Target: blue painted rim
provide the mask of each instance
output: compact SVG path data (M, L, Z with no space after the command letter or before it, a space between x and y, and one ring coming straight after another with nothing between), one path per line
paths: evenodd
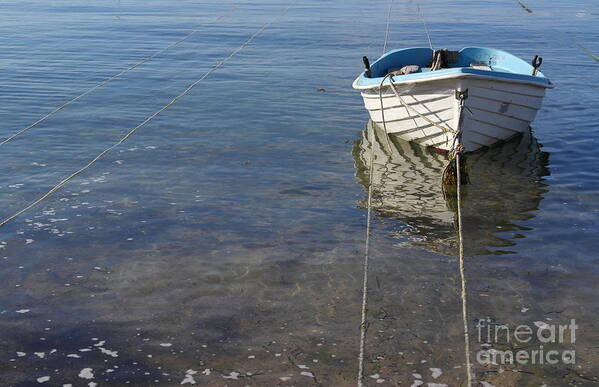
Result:
M427 71L398 76L394 76L394 82L404 82L434 80L438 78L449 78L463 76L474 76L487 77L499 80L514 81L537 84L543 87L553 87L552 83L539 71L536 76L532 76L533 69L532 65L513 55L501 50L479 47L466 47L459 51L458 60L454 67L438 70L433 72ZM388 70L410 64L415 64L423 67L431 60L433 51L429 48L416 47L389 51L371 64L372 73L379 76L369 78L365 76L364 71L356 80L354 85L361 88L366 87L378 86ZM481 62L491 64L492 71L471 68L469 62ZM386 79L385 84L391 82Z

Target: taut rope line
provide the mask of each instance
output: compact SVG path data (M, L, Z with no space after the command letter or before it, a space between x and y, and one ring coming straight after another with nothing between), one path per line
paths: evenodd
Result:
M386 28L384 45L383 50L383 56L386 52L387 45L389 33L390 21L392 6L394 0L390 0L389 3L389 7L388 11L387 18Z
M100 153L96 156L84 166L71 174L62 180L48 191L37 199L22 209L0 222L0 228L12 220L41 202L63 186L70 180L83 172L93 165L93 164L130 137L139 129L143 127L161 113L173 105L181 98L189 93L193 88L226 63L230 59L249 44L261 33L269 26L285 15L290 8L298 1L293 0L287 7L272 20L265 24L236 49L232 51L229 55L219 61L210 69L178 95L160 109L148 117L142 122L131 130L118 141Z
M463 322L465 354L467 377L467 386L472 387L472 367L470 357L470 346L468 320L467 295L467 285L465 271L463 237L462 215L461 210L461 182L460 157L463 147L461 143L461 130L463 119L462 115L465 107L465 99L468 97L467 90L456 92L456 95L459 99L459 110L458 131L455 136L453 151L455 152L456 174L457 213L458 231L459 253L459 266L461 285L462 321Z
M188 39L198 31L201 29L197 27L182 38L176 41L171 43L153 54L132 65L118 73L108 78L77 96L55 108L47 114L36 121L11 135L0 142L0 146L5 144L25 132L41 123L56 113L99 88L107 84L141 65L150 61L162 53L180 44ZM226 15L221 15L214 21L221 21ZM240 5L237 5L228 12L234 12Z
M417 6L418 12L419 14L425 30L429 44L430 49L433 50L434 50L428 28L419 4Z
M364 367L365 345L366 332L368 328L367 315L367 307L368 275L368 271L370 255L371 214L372 203L373 185L374 157L374 148L373 144L374 138L374 129L369 132L370 152L369 183L368 189L367 208L367 224L366 231L365 250L363 266L363 276L362 299L361 313L360 334L360 344L358 360L359 361L358 368L357 387L363 387ZM379 88L379 94L381 105L381 109L383 116L383 124L385 125L382 97L382 84L386 77L384 77ZM383 55L386 49L388 38L389 21L388 23L384 42ZM388 18L388 22L390 17L391 7L393 0L390 0Z
M365 343L365 338L368 327L368 323L366 319L367 309L368 270L370 249L371 217L371 210L373 183L374 157L373 146L374 130L370 130L369 140L370 144L370 158L369 179L369 183L367 205L367 222L365 248L365 254L363 266L363 290L360 330L360 342L358 376L358 387L363 387L364 365Z
M467 311L467 288L465 272L463 240L462 228L461 205L460 201L461 197L461 193L460 188L461 184L460 167L460 152L457 152L455 158L456 162L457 180L457 211L458 227L459 249L459 266L461 281L461 289L462 311L464 334L464 338L466 357L467 381L467 386L472 387L472 367L470 359L470 348L469 333Z
M406 110L409 110L417 114L421 118L426 121L430 124L436 127L441 130L445 133L456 133L452 130L439 123L433 121L427 117L423 115L410 105L406 104L397 91L393 82L393 75L390 75L390 87L396 96L402 104Z

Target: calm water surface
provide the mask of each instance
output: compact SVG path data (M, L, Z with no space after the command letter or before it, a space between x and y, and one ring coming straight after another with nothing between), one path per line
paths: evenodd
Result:
M438 181L444 159L395 139L368 142L367 114L350 83L361 70L361 55L374 59L381 54L388 1L298 1L288 13L186 96L99 162L42 203L0 230L0 385L8 385L150 385L352 385L356 383L368 175L373 147L375 191L365 368L368 385L462 385L466 377L453 209L443 198ZM599 8L594 0L560 2L529 0L530 14L514 1L471 1L466 8L454 1L420 1L435 47L491 46L504 49L527 59L538 53L544 57L543 71L555 82L534 125L534 135L471 157L471 181L463 204L472 357L482 348L473 326L486 317L506 326L567 323L574 318L579 326L575 343L554 348L576 349L576 365L475 365L476 378L486 386L592 385L599 381L599 237L598 93L599 64L577 45L599 54ZM0 133L3 138L31 123L60 104L198 28L191 38L80 100L1 148L0 201L2 217L15 213L169 101L289 5L287 1L115 1L55 0L51 1L3 1L0 5ZM414 0L394 3L390 28L390 48L428 45Z

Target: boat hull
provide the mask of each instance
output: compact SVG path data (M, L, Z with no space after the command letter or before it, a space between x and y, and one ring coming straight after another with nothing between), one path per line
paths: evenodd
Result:
M370 115L371 120L389 133L393 133L405 140L444 151L452 150L456 133L461 129L462 137L461 142L466 151L474 151L514 137L528 130L530 122L534 120L543 100L545 89L544 85L522 82L511 82L491 77L467 76L411 83L399 82L393 84L401 100L396 95L388 84L383 86L381 94L378 86L360 89L364 104ZM465 102L465 108L461 110L455 92L468 90L468 97Z

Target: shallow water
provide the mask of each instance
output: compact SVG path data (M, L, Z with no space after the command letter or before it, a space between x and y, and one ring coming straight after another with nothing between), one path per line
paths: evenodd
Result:
M361 69L361 55L377 58L382 49L388 1L358 2L326 2L300 0L289 12L187 95L98 163L43 202L0 230L0 379L4 385L48 384L176 385L193 381L200 385L354 385L356 381L364 250L367 148L364 142L368 116L350 83ZM578 322L576 345L576 364L499 366L474 364L477 379L498 386L590 384L599 379L598 277L599 163L595 153L599 142L595 118L599 112L596 86L599 64L576 44L599 53L599 10L593 1L524 1L531 14L513 1L471 1L467 9L448 1L420 1L435 46L455 48L471 45L498 47L525 58L544 56L543 71L554 83L534 124L534 136L471 157L471 180L464 201L469 313L473 357L481 348L474 327L479 318L510 326ZM288 4L284 1L103 1L1 2L0 133L3 138L38 119L53 108L201 26L193 37L87 96L1 148L0 202L3 216L10 216L122 136L240 45ZM370 269L369 306L365 369L368 385L456 384L466 381L453 208L445 203L437 181L444 159L396 140L389 157L378 163ZM389 48L427 45L414 1L394 4Z

